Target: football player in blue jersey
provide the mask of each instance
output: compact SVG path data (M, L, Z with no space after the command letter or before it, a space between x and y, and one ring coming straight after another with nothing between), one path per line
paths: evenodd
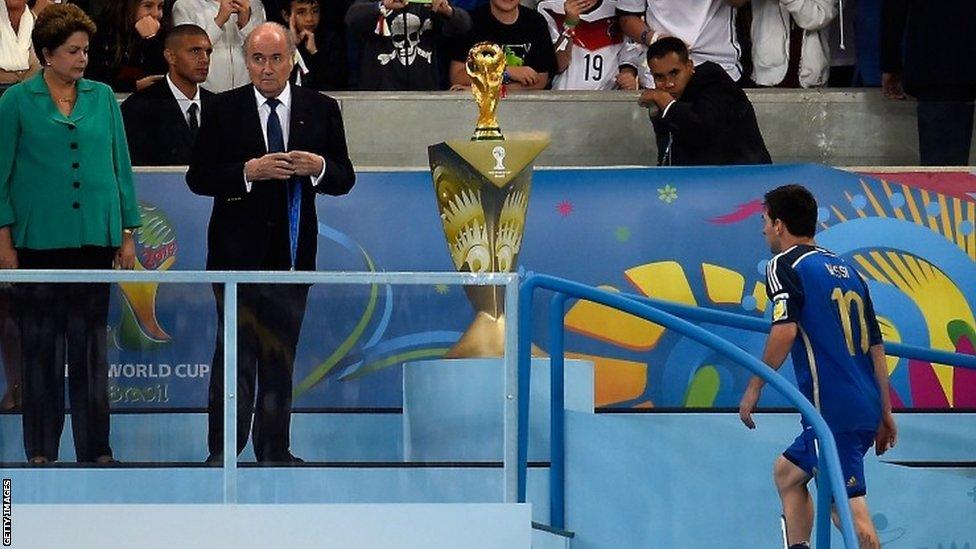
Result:
M761 359L776 371L791 353L799 389L822 414L835 439L861 549L881 547L867 507L863 457L873 443L877 456L894 446L898 435L889 400L887 365L880 331L866 283L850 263L814 243L818 211L815 199L807 189L799 185L784 185L765 194L762 231L774 256L767 265L766 288L772 307L772 327ZM802 420L803 431L774 464L774 480L783 504L783 531L787 547L794 549L808 547L813 525L814 509L807 485L816 472L818 447L812 427ZM740 418L748 428L756 428L752 416L765 382L753 376L740 403Z

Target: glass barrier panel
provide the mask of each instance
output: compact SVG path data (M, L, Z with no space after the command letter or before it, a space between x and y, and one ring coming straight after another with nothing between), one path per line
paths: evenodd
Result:
M503 502L505 366L502 356L504 323L491 322L485 314L476 315L475 307L503 306L503 287L430 284L316 284L308 290L293 367L290 438L275 438L267 433L284 434L281 423L274 425L276 397L262 397L261 382L289 368L284 354L272 362L264 380L258 363L256 406L248 445L240 459L238 498L245 503L286 503ZM260 312L277 321L258 330L273 345L286 339L282 332L289 313L301 312L302 289L281 287L274 290L282 296ZM496 351L495 358L476 358L470 355ZM255 449L263 445L261 457Z
M222 479L219 471L206 466L208 389L217 331L217 313L211 284L139 282L109 283L20 283L6 284L1 294L3 331L0 340L5 374L0 382L5 397L0 415L0 459L3 476L12 480L17 503L212 503L222 501Z

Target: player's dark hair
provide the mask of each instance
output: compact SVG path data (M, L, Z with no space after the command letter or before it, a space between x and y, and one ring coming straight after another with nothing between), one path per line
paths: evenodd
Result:
M812 238L815 234L818 211L816 200L810 191L801 185L791 184L778 187L766 193L764 197L764 205L770 220L781 219L791 234L798 237L808 237Z
M653 59L660 59L671 53L675 53L683 64L689 60L689 52L688 47L680 38L674 37L665 37L656 41L649 46L647 50L647 58L648 62Z

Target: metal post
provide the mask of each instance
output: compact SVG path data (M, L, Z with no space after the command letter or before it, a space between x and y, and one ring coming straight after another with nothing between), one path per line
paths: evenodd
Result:
M831 507L833 499L828 461L823 457L822 448L818 448L818 469L816 479L817 492L816 511L816 549L830 549L831 543Z
M527 464L529 395L531 364L531 351L533 294L535 287L534 278L530 277L522 285L519 291L518 360L518 391L517 395L518 417L517 429L518 433L518 503L526 503Z
M505 285L505 320L504 393L504 454L503 459L504 491L504 503L515 503L518 499L518 457L519 409L518 388L519 312L518 307L519 289L518 278L514 277Z
M558 293L551 298L549 316L550 388L550 470L549 486L550 490L550 525L559 529L565 529L565 429L564 422L565 404L564 373L564 322L566 294Z
M237 503L238 499L237 484L237 397L236 393L238 377L237 362L237 282L226 282L224 296L224 392L223 396L224 408L223 466L224 504Z

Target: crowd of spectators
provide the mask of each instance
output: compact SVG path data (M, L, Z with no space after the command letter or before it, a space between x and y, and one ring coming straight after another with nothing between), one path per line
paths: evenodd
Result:
M192 23L206 30L213 47L211 72L203 87L217 94L247 82L241 49L246 35L261 22L276 21L290 30L300 46L292 81L319 90L440 90L465 87L466 79L455 62L464 60L466 45L487 38L503 45L509 57L511 89L626 89L654 87L644 57L647 46L666 35L684 40L696 65L709 60L719 65L741 86L817 87L880 86L881 75L882 23L898 26L896 17L882 17L882 10L902 12L918 2L905 0L542 0L289 0L4 0L0 5L0 87L24 80L39 69L29 38L35 16L53 1L78 4L95 20L98 29L91 42L89 77L109 84L117 92L132 92L146 88L164 75L168 67L163 55L164 36L176 25ZM962 20L976 18L972 3L948 0L933 12L957 14Z
M650 109L661 165L764 164L771 160L744 87L819 88L829 86L880 86L888 99L916 98L922 164L966 165L971 144L976 91L976 7L971 0L743 0L221 0L0 0L0 268L133 268L133 232L140 224L129 163L140 165L191 165L188 180L194 192L237 202L265 170L290 183L288 217L277 211L278 255L261 257L242 268L315 268L309 234L314 234L313 192L343 194L354 182L337 103L309 90L466 90L472 85L464 64L472 44L488 40L504 48L506 90L641 90L639 103ZM108 304L108 285L26 286L16 296L0 287L0 324L7 388L0 409L23 408L26 457L35 464L55 461L64 420L63 366L69 362L69 395L79 461L110 462L104 328ZM228 196L206 186L215 180L205 168L224 151L225 144L257 128L258 115L238 128L227 123L219 140L215 128L256 100L268 152L222 174L239 193ZM341 150L286 151L292 97L301 113L321 112L327 124L294 129L299 143L308 131L320 132L310 142L341 145ZM284 445L271 441L266 454L274 461L295 461ZM262 201L262 193L246 194L254 209L284 202L280 187L272 200ZM287 422L274 420L268 441L287 431ZM219 459L220 441L211 439L212 458ZM241 228L228 229L228 242L237 242ZM130 94L119 107L112 92ZM80 215L81 225L61 226ZM58 402L54 408L28 404ZM68 331L68 318L80 325ZM939 26L952 21L951 33Z
M724 71L736 90L754 87L805 88L880 86L890 100L917 98L920 162L927 165L966 164L970 148L976 87L976 41L967 38L976 30L976 4L971 0L942 0L930 6L916 0L29 0L1 0L0 5L0 91L33 76L42 68L30 40L35 17L53 3L78 4L97 24L90 45L87 78L108 84L116 93L149 93L124 109L136 163L184 163L188 146L171 143L158 159L139 151L162 123L147 98L166 101L166 117L182 109L184 131L194 134L205 106L199 92L220 93L248 84L243 45L250 31L267 21L277 22L287 29L297 46L290 83L320 91L361 90L407 91L466 90L472 84L464 66L469 47L482 40L501 45L507 57L506 90L651 90L657 86L648 59L649 48L663 38L679 39L687 48L691 69L702 68L686 97L645 94L639 103L652 108L655 129L665 128L669 104L701 96L691 108L702 117L714 101L711 88L700 89L715 65ZM198 44L195 63L167 35L186 25L199 27L210 44ZM186 74L206 70L206 78L197 84ZM656 136L675 146L676 132ZM667 159L715 157L684 153ZM949 29L939 30L939 22L952 22Z
M976 42L967 38L976 27L976 4L969 0L941 0L930 6L916 0L515 0L1 0L0 5L0 90L28 79L41 68L30 39L34 18L53 2L78 4L95 22L98 30L91 39L88 78L109 84L118 93L142 91L163 78L170 66L164 55L166 36L177 25L194 24L206 31L213 49L203 89L217 94L248 83L242 47L248 33L266 20L283 24L298 45L291 82L322 91L359 90L415 91L464 90L471 84L463 66L468 46L483 39L502 44L507 55L506 90L635 90L655 87L646 58L647 47L664 36L678 37L688 46L690 58L696 66L709 61L720 66L739 87L821 88L882 86L888 99L903 99L905 91L918 100L922 164L958 162L971 133ZM949 156L939 153L947 139L959 145ZM938 136L945 121L953 127L949 135ZM908 90L901 88L903 63ZM952 22L943 33L939 22Z

